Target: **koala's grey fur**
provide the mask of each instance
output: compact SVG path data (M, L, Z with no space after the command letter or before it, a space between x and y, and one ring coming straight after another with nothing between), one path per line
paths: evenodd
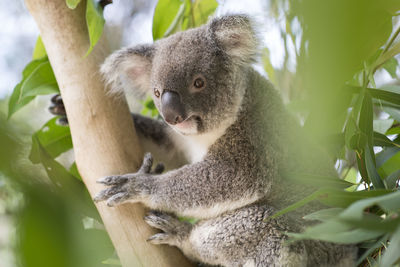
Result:
M313 145L305 138L299 138L300 126L285 110L278 94L267 80L250 67L257 50L257 39L249 18L242 15L232 15L214 19L204 26L175 34L152 44L123 49L112 54L102 66L102 71L114 90L120 89L122 82L130 82L135 88L152 94L157 109L161 111L161 99L153 94L155 89L162 93L170 90L178 93L188 114L187 124L169 125L164 122L134 115L135 126L144 148L173 169L162 174L150 173L152 158L146 154L142 168L138 173L112 176L101 179L102 183L112 186L97 194L96 201L106 200L110 207L127 201L141 202L152 209L163 212L154 212L145 218L149 224L164 231L148 239L155 244L167 244L177 246L190 258L207 264L229 266L353 266L356 252L355 247L315 241L303 241L288 245L284 244L286 238L285 232L300 232L306 224L300 216L316 207L309 207L304 210L274 219L266 220L273 213L312 192L313 188L296 184L283 178L283 172L323 174L332 169L322 152L309 151ZM188 224L165 212L201 219L195 225ZM196 91L193 87L193 79L199 75L205 79L206 83L204 90Z

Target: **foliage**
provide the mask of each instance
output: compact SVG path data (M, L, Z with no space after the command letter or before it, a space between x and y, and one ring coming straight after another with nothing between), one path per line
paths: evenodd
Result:
M290 85L282 89L289 108L300 117L308 134L328 150L333 160L339 163L338 171L342 174L343 179L358 184L344 191L326 184L321 183L318 190L309 196L274 215L276 217L316 200L328 206L328 208L306 216L305 219L320 220L321 224L310 227L302 233L289 233L292 241L302 239L314 239L342 243L361 243L367 250L359 260L358 265L364 261L371 265L390 266L400 261L400 243L400 208L399 204L400 152L399 126L400 85L376 86L375 78L386 72L394 79L398 81L398 56L400 49L398 12L400 8L400 2L391 0L379 1L340 0L336 1L304 0L300 1L288 0L275 1L271 5L271 14L280 20L282 13L286 21L280 25L281 35L284 40L287 56L281 70L272 69L268 57L268 53L264 53L263 62L268 74L273 78L278 87L283 83ZM288 60L296 61L295 72L290 71ZM293 59L289 59L289 50L294 47Z

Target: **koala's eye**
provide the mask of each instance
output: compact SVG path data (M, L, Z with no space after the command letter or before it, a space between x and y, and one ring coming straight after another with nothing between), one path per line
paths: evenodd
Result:
M160 91L158 89L154 88L154 94L158 99L160 96Z
M193 84L195 88L200 89L204 87L205 83L203 79L202 78L198 78L194 80L194 84Z

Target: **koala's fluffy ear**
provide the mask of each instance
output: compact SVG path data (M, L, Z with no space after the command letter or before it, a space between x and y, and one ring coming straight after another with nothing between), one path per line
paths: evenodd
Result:
M258 45L258 39L251 20L247 15L227 15L219 18L214 18L209 24L209 29L218 46L229 56L238 63L246 64L254 61Z
M128 82L128 86L133 86L138 92L136 93L147 93L150 89L150 77L152 65L152 60L154 52L154 45L140 45L129 48L124 48L113 53L108 57L102 65L100 70L106 82L110 87L109 89L111 93L121 93Z

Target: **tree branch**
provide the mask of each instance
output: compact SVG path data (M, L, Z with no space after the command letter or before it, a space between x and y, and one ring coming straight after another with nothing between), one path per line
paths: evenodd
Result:
M131 118L125 101L107 95L98 70L108 51L103 44L98 44L95 49L88 57L84 57L89 47L89 41L85 18L86 1L82 1L76 9L70 10L66 5L65 0L26 0L26 5L37 23L59 86L66 110L71 131L77 165L81 175L91 195L100 190L101 186L94 182L100 177L112 174L134 172L142 160L142 153L136 136ZM97 207L109 234L114 244L123 266L191 266L179 251L172 247L152 245L144 241L155 232L143 222L145 211L141 205L126 204L116 208L110 208L101 203Z

